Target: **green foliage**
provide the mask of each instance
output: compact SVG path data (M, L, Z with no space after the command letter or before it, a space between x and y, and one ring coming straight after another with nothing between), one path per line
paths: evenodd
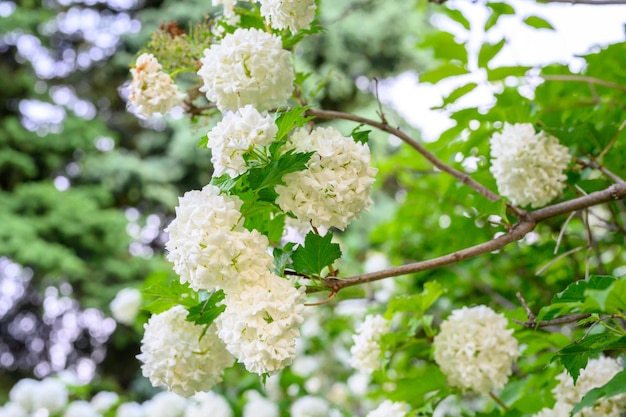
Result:
M226 304L221 304L225 297L224 293L221 289L212 293L205 300L201 300L197 305L193 306L188 309L189 314L185 319L198 325L203 325L210 326L214 321L226 308Z
M186 307L191 311L191 309L198 306L198 298L197 293L190 289L187 283L181 284L178 278L163 272L154 273L146 278L143 291L142 292L144 296L148 301L143 308L152 314L157 314L168 310L177 305L182 305ZM199 315L199 311L194 311L194 314ZM200 305L204 304L203 300Z
M326 233L323 237L312 231L306 235L304 245L297 247L291 256L293 265L296 272L316 277L320 277L324 269L341 257L341 252L339 244L331 242L333 237L332 233Z

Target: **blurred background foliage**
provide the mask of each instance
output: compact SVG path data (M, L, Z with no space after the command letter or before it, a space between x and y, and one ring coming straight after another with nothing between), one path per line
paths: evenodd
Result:
M163 228L170 222L179 194L204 186L211 179L210 152L195 147L215 120L189 120L179 115L168 120L141 120L126 111L122 87L129 79L128 67L156 29L168 19L184 27L213 11L204 0L185 1L115 0L92 2L73 0L0 2L13 10L0 20L0 120L0 384L0 402L17 380L27 376L41 377L68 368L87 380L96 375L93 386L125 392L131 398L146 398L153 392L141 375L136 358L141 334L141 318L133 328L113 323L107 306L121 287L140 287L146 277L173 275L163 256ZM572 74L567 65L551 64L533 75L549 75L531 96L518 88L530 67L492 68L489 64L501 48L499 41L472 52L450 34L431 28L428 17L435 9L469 30L469 22L461 14L422 2L338 0L321 2L320 21L328 30L304 41L296 51L296 65L299 72L311 72L310 89L323 85L315 102L324 108L347 111L374 118L381 108L375 97L378 81L409 70L423 74L420 80L432 83L482 70L496 101L491 107L455 107L456 102L476 87L469 80L442 103L456 124L427 147L444 161L496 190L488 165L488 137L505 122L531 122L554 134L583 160L568 178L567 198L607 187L611 181L585 162L597 158L614 173L625 173L624 89L561 79ZM344 408L359 413L367 386L346 367L352 331L367 309L381 313L392 295L421 292L425 283L436 279L447 291L433 308L436 323L457 306L484 303L522 320L526 318L514 295L519 290L536 310L571 282L584 278L587 273L625 275L626 210L621 200L573 215L565 227L563 217L544 222L531 235L502 251L440 269L342 291L333 303L313 309L303 328L302 359L266 384L236 367L226 373L222 389L239 413L243 406L242 393L249 389L266 391L282 405L306 393L334 395ZM372 209L339 236L346 256L339 266L341 277L431 258L489 240L505 228L488 220L491 215L503 216L502 202L490 203L465 186L434 169L414 151L375 131L369 140L379 172ZM626 46L622 42L585 56L584 75L625 86ZM429 367L412 367L425 349L418 344L389 359L389 372L405 372L397 396L418 388L426 373L440 375ZM386 373L374 374L370 396L385 395ZM386 106L383 112L418 140L421 135ZM528 374L547 365L547 356L521 365ZM507 9L495 5L486 32ZM339 121L334 125L347 134L355 125ZM539 384L547 385L554 369L545 374ZM530 333L527 341L539 340Z

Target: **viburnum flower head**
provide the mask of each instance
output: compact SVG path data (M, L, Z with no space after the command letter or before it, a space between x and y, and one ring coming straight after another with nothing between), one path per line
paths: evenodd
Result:
M290 211L303 223L310 223L316 227L335 227L343 231L351 221L359 216L361 211L369 207L372 202L369 196L377 169L370 166L370 152L367 144L357 143L350 137L345 137L332 127L315 129L311 134L303 128L293 133L287 145L287 149L293 149L297 152L316 152L309 161L305 170L287 174L283 176L284 185L279 185L275 188L278 195L276 202L286 212Z
M182 396L188 397L197 392L210 390L214 386L221 381L223 371L234 363L234 358L229 354L221 340L217 337L215 325L211 325L206 332L204 327L185 320L188 313L183 306L176 306L164 312L152 316L144 327L144 334L141 345L141 352L137 357L142 363L142 373L155 386L166 386L168 390Z
M233 178L247 171L248 167L243 156L273 142L277 133L278 129L271 115L263 115L250 104L234 112L227 112L223 118L208 134L208 146L212 152L211 160L214 170L214 176L220 176L226 173Z
M517 340L512 336L513 330L507 328L508 320L485 305L481 305L471 308L465 307L453 311L451 315L441 323L440 332L434 339L434 355L435 361L447 377L449 385L465 389L470 389L486 395L490 390L503 388L512 372L511 368L513 363L519 356Z
M615 375L623 370L621 360L605 357L590 360L584 370L581 371L580 375L575 384L566 370L557 376L559 383L552 391L556 399L556 403L554 409L562 415L569 416L572 410L589 391L595 388L602 386L611 380ZM598 401L591 407L586 407L580 412L574 415L574 417L621 417L626 407L626 394L621 394L602 399Z
M381 353L380 340L383 335L388 332L389 326L389 322L380 315L366 315L364 322L357 328L357 334L352 336L354 344L350 350L351 355L350 360L350 365L355 369L368 374L372 373L381 367L380 355Z
M193 290L206 290L223 289L227 294L237 290L246 280L254 281L258 275L272 268L273 259L267 250L269 243L268 238L255 230L251 232L243 228L240 209L242 202L237 196L222 195L217 187L208 184L200 191L195 190L187 192L183 197L179 198L179 205L176 209L176 217L165 230L169 233L169 239L166 245L168 260L174 263L174 270L180 277L181 284L188 282Z
M290 408L291 417L328 417L330 412L330 404L323 398L307 395L297 399Z
M207 99L215 103L220 111L236 110L249 104L261 111L268 110L286 103L292 93L295 76L290 53L282 47L281 39L277 36L265 32L259 29L247 29L239 28L234 33L226 35L219 44L215 44L205 50L201 68L198 73L205 84L199 90L206 93Z
M408 411L408 404L401 402L393 402L389 400L385 400L378 407L367 414L366 417L405 417Z
M22 379L15 384L9 392L9 396L12 402L19 404L25 411L34 412L40 409L48 410L49 413L56 413L63 409L68 403L68 391L66 385L59 379L49 377L40 381L28 378Z
M140 309L142 299L140 290L133 288L124 288L118 292L112 301L109 306L114 319L118 322L127 325L132 325Z
M284 29L288 28L293 34L302 29L309 29L315 17L316 5L314 0L260 0L261 6L261 15L265 17L266 22L271 24L274 29Z
M135 67L130 70L132 75L132 80L129 87L129 102L131 106L137 113L146 117L150 117L156 115L164 115L173 108L181 103L185 95L179 91L176 85L170 76L162 71L162 66L152 54L143 53L137 59Z
M267 271L264 275L258 276L255 282L247 284L237 293L227 295L225 302L228 308L216 319L219 337L225 342L228 349L248 371L259 375L276 373L292 363L296 353L295 341L299 334L298 326L304 321L302 315L306 298L304 286L296 289L291 282Z
M491 166L490 170L494 177L500 194L510 199L513 204L523 206L529 205L534 208L544 206L560 194L565 185L566 175L563 173L571 159L568 148L560 144L556 138L544 132L536 133L532 124L528 123L509 124L505 123L502 133L495 133L490 140L491 150Z

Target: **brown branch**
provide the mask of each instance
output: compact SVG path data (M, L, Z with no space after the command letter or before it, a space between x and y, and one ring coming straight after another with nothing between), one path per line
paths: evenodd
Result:
M389 133L397 137L406 143L419 153L433 165L440 170L447 173L466 185L470 187L491 201L496 201L500 199L500 196L472 178L468 175L446 164L415 140L397 128L393 127L384 121L380 122L352 114L336 111L317 109L308 109L305 114L309 116L326 119L340 119L352 121L375 127L382 131ZM525 215L524 211L512 205L507 205L516 216L521 217Z
M595 192L567 201L559 203L527 213L513 226L509 232L489 241L445 255L432 259L364 274L343 278L328 278L323 281L324 286L333 292L337 292L341 289L387 278L409 274L438 268L501 249L509 244L519 240L535 228L536 224L542 221L578 210L615 200L620 200L626 198L626 182L612 185L604 190Z
M540 328L559 325L577 322L578 321L589 317L592 315L589 313L577 313L563 316L555 319L547 320L536 322L534 318L529 317L528 321L524 322L519 320L513 319L514 322L525 327L530 328Z
M562 75L540 75L540 77L546 81L563 81L582 82L587 83L591 85L599 85L610 88L615 89L626 92L626 86L593 77L580 75L569 75L566 74Z

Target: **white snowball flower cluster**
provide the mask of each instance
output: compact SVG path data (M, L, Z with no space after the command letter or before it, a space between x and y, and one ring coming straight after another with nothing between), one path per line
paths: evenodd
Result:
M137 113L146 117L150 117L154 115L164 115L176 106L180 104L185 95L178 90L175 83L169 75L162 71L162 66L152 54L143 53L137 59L135 68L131 68L132 80L129 87L129 103L135 109Z
M152 316L144 327L144 334L141 346L141 353L136 357L143 363L141 368L144 376L148 378L154 386L164 385L170 390L180 395L189 396L200 391L207 391L220 382L223 370L232 365L234 360L216 334L215 325L212 325L204 334L204 327L185 320L188 313L183 306L176 306L164 312Z
M172 392L164 391L166 392L160 392L151 399L143 403L142 408L146 417L183 417L188 404L188 400Z
M400 402L393 402L389 400L385 400L378 407L367 414L366 417L405 417L408 411L408 405L404 403Z
M512 372L511 368L513 363L519 356L517 340L512 336L513 330L507 329L508 320L503 316L496 313L488 307L482 305L470 308L465 307L454 311L441 325L441 331L434 339L434 359L446 376L449 385L465 389L470 389L486 395L490 390L503 388Z
M495 133L490 140L492 164L490 170L496 180L499 193L510 199L513 204L524 206L529 205L534 208L544 206L561 193L566 177L563 172L566 168L571 158L567 148L559 143L558 139L544 132L536 133L532 124L528 123L512 124L505 123L502 133Z
M290 409L291 417L328 417L330 412L330 407L328 402L323 398L307 395L296 400L292 405Z
M40 381L28 378L23 379L14 385L9 393L9 397L12 403L17 405L27 412L34 412L41 409L47 410L51 415L60 411L68 404L68 391L64 383L58 379L49 377Z
M118 322L129 326L133 324L139 312L142 300L141 292L137 289L133 288L124 288L117 293L115 297L109 305L113 318Z
M298 325L303 321L302 315L305 299L305 287L296 288L289 281L269 272L257 277L257 282L248 284L236 294L228 295L226 299L227 309L217 318L218 335L226 344L227 348L246 368L250 372L259 374L274 373L291 364L296 353L295 340L299 335Z
M369 195L377 170L370 166L370 151L366 144L355 142L351 137L345 137L332 127L315 129L311 134L303 128L293 133L286 147L294 149L298 152L315 152L308 163L306 170L283 175L284 185L275 186L278 197L275 202L286 212L290 211L303 223L311 222L314 227L335 227L342 230L365 209L369 207L372 202Z
M284 104L292 94L295 76L290 53L282 48L281 39L277 36L270 34L258 29L245 29L239 28L234 33L226 35L219 44L215 44L205 50L201 68L198 72L204 83L200 90L206 93L207 99L215 103L220 111L235 110L250 104L262 112Z
M261 6L260 12L265 18L267 23L271 24L274 29L284 29L288 28L293 34L302 29L309 29L313 20L315 17L316 5L314 0L260 0Z
M233 113L226 113L223 118L208 134L208 146L212 152L211 160L214 170L214 176L220 176L225 173L233 178L247 171L248 167L244 159L244 155L248 154L256 148L268 145L274 141L278 129L271 115L263 115L251 105L247 105Z
M586 393L609 382L616 374L624 369L620 360L606 357L589 360L585 369L581 371L580 375L575 384L566 370L557 376L559 383L553 390L556 401L554 409L544 409L534 417L569 417L573 408L577 405ZM592 407L586 407L573 417L620 417L626 408L626 394L620 394L596 402Z
M174 263L174 270L179 276L182 283L188 282L194 290L206 290L223 289L227 294L238 291L244 280L256 280L256 276L272 268L273 257L267 252L269 243L268 238L256 231L251 232L243 228L243 220L239 209L242 203L238 197L222 195L217 187L208 184L201 191L195 190L187 192L184 196L179 198L179 205L176 209L176 217L165 230L169 233L169 239L166 245L168 260Z
M91 404L97 412L104 413L111 409L117 404L119 400L119 396L117 393L109 391L101 391L92 397Z
M357 328L357 334L352 336L355 343L350 350L351 355L350 360L350 365L354 368L360 371L368 374L380 369L381 365L380 356L381 352L380 339L389 329L389 322L380 315L366 315L364 322Z

